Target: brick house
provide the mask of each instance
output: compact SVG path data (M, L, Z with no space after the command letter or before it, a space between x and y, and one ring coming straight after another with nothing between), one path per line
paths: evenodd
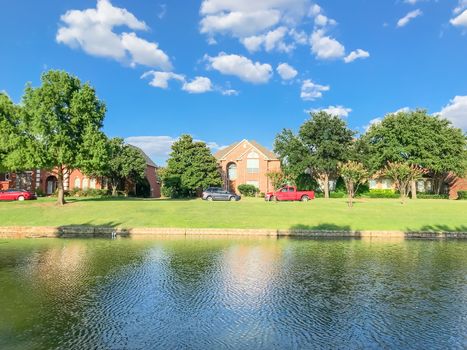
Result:
M57 188L57 177L53 172L41 169L36 170L12 173L0 173L0 190L5 190L11 188L24 189L32 191L40 191L46 195L50 195L54 193ZM108 184L105 177L89 177L85 175L78 169L75 169L70 174L66 174L64 180L64 190L78 189L82 190L93 189L107 189ZM141 153L146 161L146 167L145 174L150 186L150 198L160 198L160 182L157 175L157 165L140 149L136 147Z
M450 199L457 199L457 192L463 190L467 191L467 178L461 178L454 175L448 175L441 187L441 194L448 194ZM395 189L395 185L392 179L384 177L376 177L369 180L369 186L370 190L375 189ZM433 189L433 179L429 177L425 177L417 181L417 193L432 193Z
M266 148L254 141L242 140L231 145L215 153L214 155L220 167L223 178L225 188L238 192L238 186L242 184L250 184L255 186L263 193L274 190L271 182L266 174L271 171L280 171L280 161L275 154Z

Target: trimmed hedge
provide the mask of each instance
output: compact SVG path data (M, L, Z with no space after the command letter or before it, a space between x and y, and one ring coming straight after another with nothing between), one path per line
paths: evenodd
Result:
M250 197L255 197L259 190L256 186L248 184L242 184L238 186L238 190L243 196Z
M421 193L417 193L417 198L420 199L449 199L449 196L446 194L431 194Z
M461 200L467 200L467 191L459 191L457 192L458 196L458 199Z
M393 190L391 189L372 189L365 195L368 196L370 198L399 198L400 195Z
M343 198L347 196L348 195L344 192L340 192L340 191L338 192L330 192L329 195L330 198ZM324 193L322 192L315 192L315 198L324 198Z

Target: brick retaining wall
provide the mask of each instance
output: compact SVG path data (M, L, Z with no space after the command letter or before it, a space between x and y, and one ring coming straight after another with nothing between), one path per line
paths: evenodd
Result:
M393 231L343 231L321 230L299 230L247 229L179 228L134 228L130 229L96 226L66 226L62 227L0 227L0 238L83 238L110 238L113 234L120 237L169 235L200 236L212 235L221 236L258 236L281 237L320 237L381 238L458 238L467 239L467 232L415 232Z

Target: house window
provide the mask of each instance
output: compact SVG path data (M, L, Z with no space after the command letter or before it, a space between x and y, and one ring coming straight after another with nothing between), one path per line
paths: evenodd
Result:
M382 189L392 189L392 180L388 179L383 179L382 182Z
M258 173L259 173L259 155L255 152L250 152L247 157L247 173L253 174Z
M86 178L84 178L82 182L82 188L83 190L87 190L89 187L89 180Z
M74 188L79 189L81 188L81 183L80 178L75 178L74 183Z
M259 173L259 159L247 159L247 172L251 174L254 174Z
M94 178L90 180L90 188L92 189L96 189L96 178L95 180Z
M417 191L420 192L424 192L426 191L425 182L422 180L421 180L417 182Z
M372 189L376 189L377 187L377 181L375 180L369 180L369 188Z
M259 182L257 181L247 181L248 186L249 185L252 185L256 187L257 188L259 188Z
M237 179L237 165L234 163L230 163L227 168L227 175L229 180L232 181Z

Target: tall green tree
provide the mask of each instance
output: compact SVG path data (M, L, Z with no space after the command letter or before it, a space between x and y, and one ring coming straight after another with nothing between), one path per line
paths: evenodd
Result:
M165 194L172 197L191 196L195 195L204 188L211 186L218 186L222 185L221 175L216 160L212 155L210 150L204 142L196 141L189 135L182 135L172 146L172 150L168 159L167 166L162 175L162 178L165 189Z
M15 143L16 128L18 121L18 115L19 109L10 99L6 93L0 92L0 172L8 169L7 160L9 153L14 149Z
M125 185L126 182L130 182L134 184L145 178L146 164L146 160L138 149L130 145L125 144L122 138L113 138L108 140L107 149L107 159L104 168L99 173L99 175L104 176L108 179L112 189L112 195L116 197L118 188Z
M439 193L443 181L449 172L462 176L467 168L467 141L466 136L460 129L453 127L450 121L437 116L430 116L426 110L418 109L414 111L402 112L387 115L380 123L373 124L363 137L368 145L368 164L373 171L384 168L390 162L408 163L429 170L435 181L435 192ZM412 194L415 195L416 189L415 182L412 182Z
M278 154L282 164L287 171L294 173L295 176L308 172L322 185L325 197L329 199L329 180L337 174L338 164L347 160L350 156L350 150L353 140L354 132L347 127L346 122L339 117L321 111L316 113L312 113L310 118L301 126L297 135L293 134L292 130L285 129L275 138L274 151Z
M61 205L65 204L64 191L64 180L67 174L78 168L84 173L91 174L96 170L103 167L106 157L106 138L101 130L106 110L104 103L99 100L94 89L87 83L83 83L77 78L63 71L50 70L42 75L40 87L33 87L28 84L23 95L21 109L17 122L16 131L19 137L15 142L18 146L9 153L7 164L11 169L45 168L55 173L57 180L58 196L57 203Z

